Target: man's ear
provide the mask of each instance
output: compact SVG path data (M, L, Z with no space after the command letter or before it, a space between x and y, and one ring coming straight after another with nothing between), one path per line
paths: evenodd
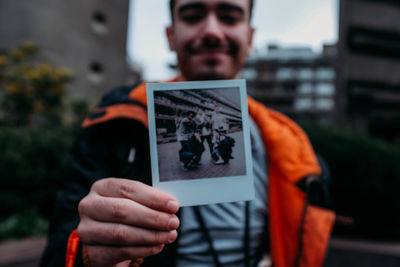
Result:
M254 34L256 29L255 28L250 26L249 33L248 43L247 56L250 56L253 51L253 40Z
M174 30L172 25L166 27L166 34L168 41L169 47L171 51L175 51L174 40Z

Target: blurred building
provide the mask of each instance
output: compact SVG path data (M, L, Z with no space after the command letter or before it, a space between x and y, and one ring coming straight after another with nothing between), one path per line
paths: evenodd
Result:
M58 0L0 0L0 50L5 50L18 45L27 40L32 41L40 47L40 58L57 66L64 66L70 68L74 74L74 80L69 88L74 95L89 96L96 98L112 87L121 84L132 83L138 80L140 76L138 71L133 69L127 62L127 54L126 49L129 7L129 0L87 0L83 1L75 0L64 1Z
M297 121L303 121L314 122L322 124L332 124L334 116L335 74L334 64L336 57L336 46L330 45L325 45L321 54L313 52L311 48L307 47L296 47L284 48L274 45L269 45L267 51L259 51L249 58L244 69L242 70L241 75L247 82L248 94L268 106L284 113Z
M354 129L392 140L400 140L400 1L396 0L340 0L340 6L338 64L337 102L338 112L337 117L339 122Z

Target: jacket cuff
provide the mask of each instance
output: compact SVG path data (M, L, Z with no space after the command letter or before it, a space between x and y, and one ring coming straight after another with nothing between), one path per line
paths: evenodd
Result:
M80 240L77 234L77 230L75 229L70 235L68 239L65 267L90 267L90 265L86 250L85 248L80 241ZM130 266L134 267L138 267L143 263L144 259L143 258L139 258L131 262Z
M82 244L77 234L77 230L75 229L70 235L68 239L66 255L65 260L65 266L68 267L84 267L82 252Z

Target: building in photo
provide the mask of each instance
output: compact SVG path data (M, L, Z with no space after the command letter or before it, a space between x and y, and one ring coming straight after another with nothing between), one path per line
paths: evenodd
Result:
M157 91L154 100L156 117L157 139L157 143L176 141L177 122L181 118L183 118L188 111L192 111L197 112L201 108L207 116L211 117L216 106L220 109L220 113L224 115L227 119L229 129L228 132L232 132L242 130L242 122L240 106L240 102L236 102L217 92L220 90L230 90L228 89L218 89L210 90L203 89L199 90L184 90L162 91ZM238 94L238 101L239 99L239 90L236 90Z

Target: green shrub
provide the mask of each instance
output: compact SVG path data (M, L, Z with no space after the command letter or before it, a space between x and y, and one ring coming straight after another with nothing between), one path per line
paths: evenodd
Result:
M332 177L331 191L335 209L338 214L352 217L354 221L353 225L349 227L337 225L334 230L336 234L354 237L377 239L400 239L400 199L397 194L400 187L400 145L388 143L378 139L343 130L306 125L304 129L308 134L315 150L323 156L329 165Z
M34 236L45 235L48 231L49 224L48 219L39 214L36 210L31 208L18 213L12 215L3 220L0 221L0 240L20 238L28 236Z
M64 171L67 152L72 143L73 137L72 130L66 128L48 129L20 128L0 128L0 172L0 200L2 204L0 206L0 238L8 236L5 232L15 233L16 237L38 233L43 233L42 229L45 225L44 220L49 217L52 211L56 189L64 178ZM14 228L16 227L22 228L19 230ZM29 230L31 226L33 227L31 231Z

